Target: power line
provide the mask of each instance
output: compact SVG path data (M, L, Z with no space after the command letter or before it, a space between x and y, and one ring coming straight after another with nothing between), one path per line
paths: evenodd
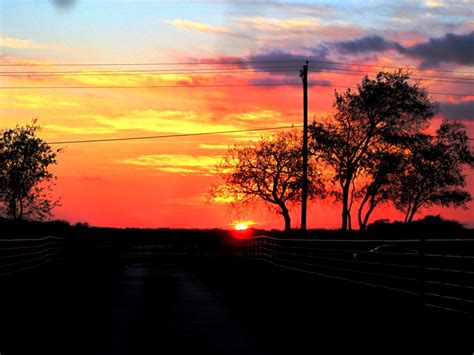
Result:
M216 135L225 134L240 133L253 132L273 130L280 130L294 128L299 128L303 125L292 125L290 126L269 127L263 128L258 128L237 130L217 131L196 133L176 134L165 135L143 136L138 136L118 138L91 139L83 140L58 141L48 142L49 145L65 144L88 143L104 142L125 141L137 140L158 139L168 138L185 137L197 136Z
M452 73L469 74L474 74L472 71L459 71L455 70L433 69L416 68L405 66L392 66L345 62L327 61L323 61L313 57L301 58L302 59L284 60L276 60L258 61L246 60L222 61L178 62L160 62L122 63L27 63L20 64L18 63L0 63L0 66L5 67L64 67L68 67L118 66L157 66L180 65L218 65L241 64L264 64L287 63L301 63L307 60L313 63L329 64L334 65L356 66L382 68L397 69L401 67L409 70L418 71L427 71Z
M261 128L246 129L238 130L216 131L193 133L172 134L168 135L139 136L116 138L91 139L81 140L58 141L48 142L47 144L53 145L64 144L97 143L104 142L127 141L170 138L189 137L199 136L216 135L226 134L241 133L254 132L274 130L280 130L296 128L302 128L304 125L292 125L290 126L269 127ZM474 138L467 137L468 140L474 140Z
M358 75L362 74L363 75L373 74L377 74L377 72L369 72L358 70L339 68L317 68L318 69L323 69L327 73L337 74ZM461 81L470 82L474 82L474 77L468 77L470 78L462 77L450 76L428 75L424 75L422 76L410 77L410 79L430 80L433 79L444 79ZM432 80L435 81L444 81L442 80Z
M0 86L0 90L13 90L36 89L109 89L144 89L148 88L152 89L167 88L194 88L217 87L267 87L290 86L300 86L300 83L256 83L252 84L203 84L181 85L146 85L124 86ZM309 86L331 87L336 88L349 88L353 89L358 87L352 86L337 85L317 83L308 83ZM438 92L431 92L428 94L436 95L459 96L470 96L473 94L467 93L460 93Z
M262 68L264 69L243 68L226 70L220 69L206 69L202 72L200 69L194 70L179 69L167 70L134 70L100 71L91 71L87 72L81 71L43 72L0 72L0 77L57 77L80 76L133 76L156 75L180 75L184 74L191 75L214 74L250 73L286 73L297 72L297 68L274 67L270 69ZM467 84L474 84L474 78L465 78L442 76L421 76L417 77L412 77L413 80L421 80L452 83ZM329 74L341 74L352 75L369 74L365 72L347 69L323 68ZM319 70L318 73L324 73Z
M301 85L297 83L262 83L260 84L256 83L254 84L203 84L181 85L146 85L124 86L1 86L0 89L10 89L14 90L19 89L96 89L94 88L103 89L125 89L148 88L191 88L214 87L238 87L261 86L286 86ZM329 86L333 87L333 85L314 84L320 86Z
M273 66L269 67L265 66L252 68L247 67L227 68L200 68L196 69L184 68L162 69L151 70L149 69L132 69L110 70L94 70L84 71L78 70L56 71L4 71L0 72L0 76L30 76L34 75L43 76L49 76L66 74L70 75L74 74L83 75L102 75L109 74L113 75L130 73L134 75L153 73L169 73L173 74L180 73L200 73L227 72L254 71L271 72L274 70L283 70L287 69L299 70L299 66L294 65L288 66L283 66ZM371 72L356 70L349 68L339 68L331 67L313 66L317 70L315 72L322 72L319 70L326 70L330 72L352 73L365 74L373 74L378 73L373 71ZM474 77L443 76L433 75L424 75L418 77L422 79L428 78L441 79L474 80Z
M217 65L240 64L264 64L287 63L299 63L303 60L281 60L259 61L241 61L218 61L186 62L150 62L132 63L128 62L118 63L52 63L31 63L27 64L11 63L0 63L0 66L9 67L52 67L56 66L61 67L68 67L66 66L74 67L81 66L85 67L100 66L157 66L180 65Z
M148 69L112 70L79 71L78 70L66 71L18 71L0 72L0 76L26 76L37 75L41 76L72 75L106 75L127 74L129 73L133 75L146 74L152 73L163 74L201 73L228 72L250 72L254 71L271 72L274 70L296 70L299 68L295 66L281 66L275 67L246 68L207 68L193 69L185 68L163 69L152 70Z

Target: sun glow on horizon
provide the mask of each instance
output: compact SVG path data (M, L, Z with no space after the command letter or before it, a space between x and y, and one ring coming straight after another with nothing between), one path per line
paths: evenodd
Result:
M235 228L235 230L239 231L243 231L248 229L249 227L249 226L243 223L239 223L237 224L236 224L234 228Z

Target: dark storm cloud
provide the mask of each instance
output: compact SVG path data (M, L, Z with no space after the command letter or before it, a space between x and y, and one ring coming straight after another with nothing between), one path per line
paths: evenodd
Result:
M295 76L306 60L310 61L310 72L318 72L333 68L340 69L340 65L330 62L334 60L333 54L356 55L362 54L367 55L393 50L408 57L421 59L420 67L436 67L443 63L451 63L461 65L469 65L474 64L474 31L468 34L460 35L449 33L440 38L432 38L428 41L409 46L404 46L398 42L386 39L378 35L372 35L352 40L322 43L313 48L299 48L310 54L295 54L288 51L277 49L251 54L245 57L218 58L219 61L237 62L240 67L255 69L259 71L289 78ZM206 59L207 62L212 62L212 59ZM281 71L287 69L288 73Z
M417 58L421 60L420 67L436 67L443 63L453 63L463 65L470 65L474 64L474 30L471 33L462 35L447 33L444 37L436 38L432 38L425 42L406 47L397 42L384 39L383 37L377 35L373 35L349 41L343 41L332 43L332 47L342 54L357 54L371 52L383 52L389 50L395 50L404 55L411 57Z
M265 65L269 65L271 63L257 63L260 62L288 62L287 66L292 64L290 63L296 63L301 62L302 65L307 60L309 56L307 55L294 54L280 50L273 50L273 51L255 54L251 54L248 58L248 61L255 63L250 64L254 67L256 67ZM325 59L327 54L328 53L316 53L321 59ZM313 55L310 56L313 57Z
M443 117L447 119L454 120L474 121L474 101L465 101L467 102L453 103L444 102L440 104L440 112Z
M474 30L470 33L465 35L460 35L449 33L440 38L432 38L426 42L414 45L410 47L401 47L400 52L401 53L409 56L416 57L422 60L421 67L435 67L444 62L448 62L466 65L470 65L474 64Z
M274 50L267 52L252 54L245 58L246 61L253 62L249 64L245 64L245 66L255 69L273 67L267 71L271 74L274 67L280 68L299 68L309 59L312 61L328 61L329 49L324 45L320 45L315 48L309 50L312 52L310 55L296 54L280 50ZM317 72L323 70L310 65L311 72ZM297 69L296 73L300 73ZM292 73L288 75L295 75Z
M399 43L387 40L380 36L376 35L372 35L353 40L346 41L342 41L334 43L334 47L340 52L346 54L354 54L370 52L380 52L400 47Z

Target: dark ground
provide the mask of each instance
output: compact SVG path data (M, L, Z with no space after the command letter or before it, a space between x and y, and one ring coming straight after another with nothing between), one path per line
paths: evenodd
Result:
M345 354L349 353L376 354L394 353L403 354L472 354L474 349L474 329L472 320L448 314L420 311L418 300L292 272L261 264L248 264L213 259L199 260L178 260L156 260L144 263L134 262L99 265L92 263L80 267L67 265L0 281L0 354L5 355L32 354L166 354Z

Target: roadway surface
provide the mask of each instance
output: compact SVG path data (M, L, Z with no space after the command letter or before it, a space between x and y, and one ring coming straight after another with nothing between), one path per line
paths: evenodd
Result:
M172 264L131 264L121 266L119 270L102 271L95 275L77 274L73 283L70 279L56 279L54 285L51 280L45 284L39 284L37 280L29 280L35 287L18 286L24 291L8 300L12 306L3 310L2 322L6 329L2 329L3 341L7 348L0 349L1 355L28 354L99 354L103 355L138 354L264 354L273 346L264 343L228 306L217 291L206 284L193 272Z
M457 319L436 315L427 318L408 302L384 295L362 292L348 286L343 287L266 267L223 265L213 263L133 263L103 267L66 268L47 277L35 275L3 282L0 298L0 355L47 354L98 354L103 355L140 354L230 354L331 354L352 351L367 353L433 353L432 349L444 349L451 354L472 354L472 330L460 326Z
M139 265L124 266L118 281L117 296L114 301L102 309L103 313L98 314L96 325L96 335L102 329L108 329L108 332L96 340L96 352L100 354L133 354L138 352L151 353L155 350L166 350L166 354L188 354L192 353L207 354L265 354L265 348L249 330L232 312L216 291L204 283L192 272L171 264L159 265Z

